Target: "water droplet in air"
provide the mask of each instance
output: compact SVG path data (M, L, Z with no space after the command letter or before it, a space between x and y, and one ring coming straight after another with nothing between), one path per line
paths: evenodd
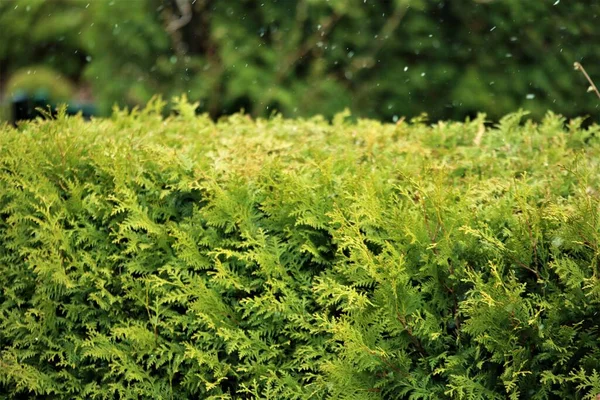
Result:
M560 0L556 0L556 1L553 5L555 6L559 4L560 2Z
M405 73L408 69L408 66L405 66L404 69Z
M86 55L86 60L87 62L91 62L92 58L92 57L88 55L87 57Z
M495 30L496 28L496 26L495 26L491 28L490 31L491 32Z
M535 98L535 94L530 93L526 95L526 99L531 100Z

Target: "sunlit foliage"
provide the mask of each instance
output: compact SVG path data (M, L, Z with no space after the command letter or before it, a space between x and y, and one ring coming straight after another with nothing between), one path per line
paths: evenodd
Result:
M216 121L195 114L195 106L181 99L174 102L175 114L162 118L163 102L157 98L140 111L115 110L111 118L90 121L65 117L0 128L0 393L7 398L122 399L247 398L296 399L515 399L594 398L600 391L599 184L600 128L581 129L581 120L569 121L550 113L538 124L524 120L524 113L508 115L491 128L482 115L469 122L428 124L424 117L391 125L368 120L351 121L347 113L337 115L331 124L320 117L291 120L276 116L266 121L239 114Z

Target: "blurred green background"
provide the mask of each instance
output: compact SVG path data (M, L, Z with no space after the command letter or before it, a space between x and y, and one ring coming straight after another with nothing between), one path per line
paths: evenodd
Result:
M156 92L168 97L185 93L190 99L200 102L200 110L216 117L243 109L254 116L270 115L276 110L289 117L322 114L329 117L348 106L354 115L391 121L427 112L432 119L462 119L481 111L493 119L522 107L538 117L550 109L568 116L597 114L599 102L580 73L573 70L573 61L581 62L593 78L600 80L600 2L592 0L458 0L436 1L414 0L93 0L0 0L0 95L5 104L17 90L31 92L43 86L55 101L94 101L100 113L107 114L114 103L131 106L144 103Z

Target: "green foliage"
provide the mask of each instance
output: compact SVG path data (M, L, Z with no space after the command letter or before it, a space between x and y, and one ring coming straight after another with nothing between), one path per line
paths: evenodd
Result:
M9 120L11 114L11 110L10 105L8 102L0 102L0 124L2 124Z
M91 22L84 20L90 15L85 13L85 7L87 3L75 0L15 0L0 2L0 27L2 31L2 41L0 41L0 74L9 74L18 69L29 67L33 65L44 64L68 76L73 77L79 75L85 63L85 56L80 31Z
M143 104L156 92L169 97L186 93L214 117L244 109L253 116L269 116L275 109L287 116L309 116L318 113L330 117L347 107L361 117L372 117L390 121L396 116L414 116L427 111L433 119L474 117L481 110L494 120L521 107L530 109L534 118L541 119L549 108L572 117L597 113L597 99L584 91L589 86L582 76L571 69L574 61L582 62L592 77L600 78L600 66L594 46L599 28L595 20L600 13L600 3L594 0L568 1L475 0L453 1L398 0L392 1L358 0L241 1L194 0L145 1L17 0L0 2L0 25L4 34L0 47L0 72L9 75L17 69L45 62L69 77L92 84L98 104L107 114L115 102L130 106ZM191 21L177 29L167 29L182 13L177 4L190 3Z
M182 97L173 102L174 114L163 119L160 98L133 112L115 109L111 118L89 121L61 116L0 129L0 392L5 397L89 399L131 398L414 399L594 398L600 391L600 284L598 274L600 223L599 126L581 129L581 120L569 121L550 113L539 123L523 120L524 112L505 116L496 127L487 126L483 114L470 122L426 124L424 117L391 125L340 114L330 124L322 118L288 120L278 116L265 120L238 114L213 122Z
M10 98L18 93L24 93L33 98L36 94L43 93L50 101L67 101L71 99L75 90L72 83L59 73L45 66L33 66L15 72L7 83L7 93Z

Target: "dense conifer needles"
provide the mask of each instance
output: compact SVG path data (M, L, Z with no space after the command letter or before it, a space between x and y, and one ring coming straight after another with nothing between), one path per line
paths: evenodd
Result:
M194 106L178 98L176 115L161 117L162 101L153 101L145 110L115 111L111 119L88 121L66 117L0 128L0 398L106 399L121 398L421 399L594 398L600 392L599 169L598 126L582 129L580 120L568 122L551 113L539 124L523 120L524 113L509 114L496 127L485 126L484 116L462 123L428 124L422 119L392 125L365 120L351 122L341 113L331 125L319 117L307 120L254 120L239 114L216 122L194 114Z

